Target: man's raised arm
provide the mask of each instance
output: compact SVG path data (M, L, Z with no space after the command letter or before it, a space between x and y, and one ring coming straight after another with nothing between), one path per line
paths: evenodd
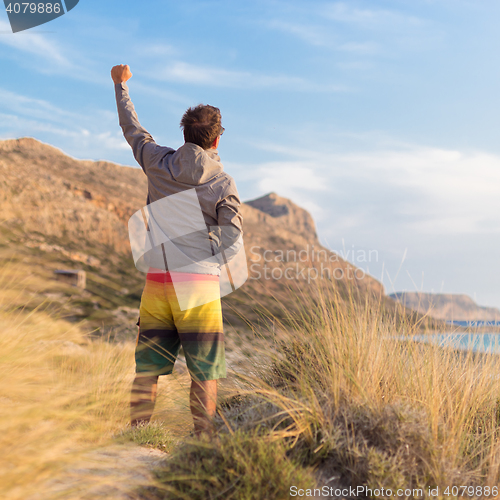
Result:
M150 165L157 163L166 155L175 151L174 149L160 146L156 144L153 138L141 125L139 121L132 102L129 96L127 82L132 76L132 74L128 65L117 65L112 68L111 72L111 76L115 86L115 91L119 118L119 122L126 140L132 148L135 159L147 174L147 170Z

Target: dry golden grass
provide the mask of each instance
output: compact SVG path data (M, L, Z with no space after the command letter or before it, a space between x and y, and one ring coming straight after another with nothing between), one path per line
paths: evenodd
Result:
M129 429L129 407L130 389L134 373L134 342L114 343L88 337L80 327L46 314L42 306L30 311L19 309L19 303L30 301L30 295L23 296L21 281L28 276L22 267L6 266L0 278L0 319L2 326L0 345L0 494L1 500L107 498L123 498L120 494L150 481L146 473L132 469L141 465L141 461L136 459L130 441L147 442L147 438L135 437ZM189 426L185 376L179 376L176 384L162 382L157 419L168 414L176 421L167 431L156 424L156 442L185 435ZM175 398L171 395L180 389L180 396ZM154 424L149 434L154 435Z
M440 486L442 491L448 485L466 485L497 486L500 481L500 382L498 375L498 355L464 353L409 341L402 341L396 336L417 334L418 325L398 322L382 313L378 303L345 301L333 290L320 294L315 302L302 297L303 313L289 319L295 327L280 331L276 359L271 375L262 372L261 380L245 379L253 388L246 393L251 398L256 394L260 395L261 409L256 412L252 404L236 405L227 415L235 428L266 425L274 439L288 441L290 453L305 465L315 465L320 473L329 477L337 475L343 483L376 487Z
M306 295L295 299L304 306L300 314L288 317L285 328L274 318L276 333L275 360L271 368L260 366L259 375L238 373L242 388L223 404L220 421L221 432L228 434L223 441L215 441L210 454L189 444L186 455L182 448L161 474L165 486L159 493L161 498L216 498L222 488L227 498L263 498L251 494L250 483L259 483L255 476L248 481L241 477L236 483L230 469L221 471L211 457L234 453L235 447L246 453L243 442L245 433L269 443L284 444L288 460L305 472L314 467L317 484L334 487L363 486L373 489L421 489L423 497L430 497L428 487L439 487L439 498L445 498L444 491L447 486L489 487L486 497L494 498L500 479L500 381L498 377L498 356L456 352L434 346L399 340L397 336L417 333L419 325L402 321L384 313L377 302L360 302L342 299L333 288L328 294L321 290L313 301ZM285 481L275 498L288 498L288 487ZM175 470L190 471L184 479L175 478ZM210 488L214 481L218 482L218 492ZM417 498L413 493L398 498ZM278 464L274 473L277 479L280 473Z
M2 351L0 366L2 385L0 389L1 406L0 411L0 471L0 497L7 499L26 499L46 486L47 481L63 471L84 450L109 440L111 434L126 423L127 388L131 379L130 367L131 345L111 345L104 342L87 342L77 328L68 329L68 324L53 319L42 313L32 313L28 315L1 312L0 317L3 327L0 342Z
M305 485L311 485L313 469L319 486L334 477L329 485L364 485L371 488L422 488L426 495L429 487L453 485L496 486L500 480L500 382L497 371L498 356L462 354L432 346L398 340L397 336L416 334L418 325L394 319L373 302L360 303L321 289L312 301L309 296L297 296L296 302L303 305L300 313L286 318L286 328L273 318L275 344L259 356L254 354L254 367L243 362L244 369L230 376L238 378L238 397L228 400L221 409L222 438L209 442L183 444L155 483L152 477L141 476L130 483L128 488L156 484L158 489L143 493L168 498L215 498L223 491L227 498L241 499L265 498L257 485L276 480L275 498L287 498L287 490L296 476ZM163 449L166 442L184 438L192 427L187 407L188 375L181 369L176 378L161 381L156 415L151 427L127 438L129 390L133 375L133 342L115 343L88 339L78 327L49 316L39 309L29 312L10 307L20 302L7 283L17 283L15 269L4 273L4 285L0 286L0 318L3 328L0 340L0 452L0 497L9 500L72 498L118 498L128 481L119 470L126 461L120 454L103 458L102 453L88 466L89 453L105 449L120 436ZM261 464L276 463L273 471ZM242 340L242 348L248 348L249 338ZM273 357L271 366L260 361ZM275 459L283 452L284 460Z

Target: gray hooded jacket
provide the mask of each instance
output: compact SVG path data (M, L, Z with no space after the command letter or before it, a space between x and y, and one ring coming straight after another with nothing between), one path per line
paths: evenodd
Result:
M159 146L152 137L140 124L125 83L115 84L115 89L120 125L127 141L132 148L134 156L148 178L148 205L175 194L195 188L207 230L192 232L174 240L175 245L185 258L183 263L190 262L192 267L168 264L168 256L158 248L145 257L146 264L155 268L174 270L182 267L185 272L194 272L204 274L220 274L220 265L231 259L242 246L242 218L240 210L240 199L233 178L225 172L216 150L206 150L192 143L186 143L177 150L167 147ZM209 248L211 255L207 255L207 239Z

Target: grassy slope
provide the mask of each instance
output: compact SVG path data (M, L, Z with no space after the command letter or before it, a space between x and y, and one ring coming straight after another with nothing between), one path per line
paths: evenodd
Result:
M244 500L289 498L290 486L306 488L354 486L416 490L458 484L492 489L500 481L499 386L495 356L461 356L432 347L390 340L393 331L403 331L375 307L337 300L335 291L310 304L304 297L302 315L289 316L286 329L276 319L274 344L253 345L253 360L229 375L236 383L225 389L218 419L219 437L195 442L185 436L191 431L187 400L188 377L181 365L172 381L162 380L156 418L150 427L127 432L128 392L133 372L133 342L112 343L90 338L76 325L56 319L33 307L37 299L30 291L44 283L35 272L28 276L22 262L2 270L0 290L2 325L0 369L2 376L0 419L1 433L0 496L9 500L31 498L92 498L87 492L107 488L107 499L125 489L124 477L113 470L106 456L126 465L125 457L104 450L89 464L89 452L103 446L131 441L171 452L169 461L157 471L156 479L147 476L132 483L133 488L142 485L142 498L220 498ZM22 311L17 307L20 297L26 301L31 294L34 302ZM416 325L407 323L404 332L411 333Z
M182 367L176 371L173 379L161 381L156 417L150 428L132 432L128 426L130 389L134 373L134 343L125 336L118 342L109 342L103 337L89 335L88 324L69 322L60 314L78 307L81 290L51 281L50 272L36 266L28 252L0 269L0 320L3 326L0 341L0 402L0 498L7 500L29 500L116 498L133 498L135 489L142 484L150 485L153 480L143 461L148 458L134 443L171 451L176 441L186 436L191 428L188 400L189 377ZM44 299L48 294L57 294L57 300ZM167 429L163 423L168 414L170 424ZM68 300L62 304L61 296Z
M431 498L429 488L439 488L438 498L454 498L450 491L445 495L446 486L467 485L470 497L497 497L500 478L500 383L497 376L498 356L475 356L397 340L391 336L395 332L413 333L416 328L414 323L399 324L372 305L340 301L334 291L314 303L304 301L303 314L288 319L295 327L281 330L278 323L275 361L250 375L239 373L241 384L247 387L222 404L220 416L220 437L209 442L184 444L158 474L163 485L157 489L159 498L216 499L223 490L225 499L289 499L291 486L344 488L348 486L364 488L356 497L392 497L401 488L400 498ZM285 450L284 459L276 460L272 469L261 470L260 464L273 460L277 450ZM267 494L258 488L263 484L271 485ZM382 488L392 490L392 495L382 494ZM379 492L372 495L365 488Z
M10 285L11 295L17 290L22 291L16 303L17 307L32 309L41 305L60 317L73 322L85 322L84 330L98 334L132 338L136 330L134 325L145 276L135 270L130 258L123 254L116 254L104 245L89 245L73 248L74 252L83 252L99 259L99 267L82 262L76 261L66 254L74 246L63 238L46 236L35 232L27 232L21 225L0 224L0 263L7 274L9 268L13 268L17 277ZM70 285L56 279L55 269L83 269L87 274L87 284L85 290ZM41 242L40 247L25 245L26 241L37 244L37 240Z

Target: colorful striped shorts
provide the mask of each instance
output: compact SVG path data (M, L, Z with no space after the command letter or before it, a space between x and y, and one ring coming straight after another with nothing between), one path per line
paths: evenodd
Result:
M135 356L137 373L147 373L153 375L164 375L171 374L181 346L182 346L188 368L192 378L199 381L213 380L226 377L225 353L224 344L222 315L220 298L204 303L203 297L219 297L219 277L210 275L149 270L142 296L140 310L140 323ZM179 305L179 301L186 304L186 298L193 304L202 304L183 310Z

